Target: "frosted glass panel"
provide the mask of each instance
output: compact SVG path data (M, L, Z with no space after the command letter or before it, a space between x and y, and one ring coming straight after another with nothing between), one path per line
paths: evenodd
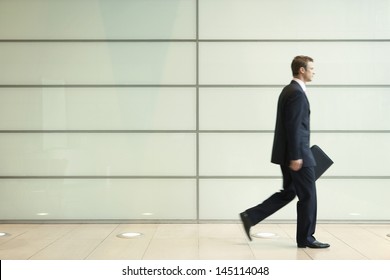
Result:
M196 112L195 99L195 89L187 88L40 88L0 88L0 129L5 130L114 130L136 130L195 129Z
M118 84L195 84L195 43L167 43L163 42L157 43L127 43L123 42L109 43L36 43L12 43L0 44L0 60L4 69L0 78L0 84L79 84L86 85Z
M382 88L373 87L373 88L366 87L358 88L317 88L308 86L311 109L311 128L314 130L390 130L390 88L386 87Z
M256 42L212 43L202 42L200 46L200 84L211 84L233 85L237 84L282 85L290 82L292 76L290 66L292 59L297 55L304 54L313 57L315 64L315 76L312 84L349 85L385 85L389 84L388 74L390 70L390 56L387 55L390 48L390 42L268 42ZM337 74L334 73L337 68Z
M247 133L243 134L225 133L220 134L214 133L200 135L200 174L211 176L271 176L280 175L280 170L277 165L270 163L273 137L273 133ZM316 144L323 148L328 155L335 161L334 165L328 170L324 176L389 176L388 159L390 155L390 133L312 133L311 144Z
M380 220L390 220L390 210L389 206L390 188L390 179L362 179L346 180L336 179L334 180L319 180L317 183L317 189L319 201L318 206L319 218L326 220L363 220L367 221Z
M282 187L282 179L276 179L202 179L200 182L200 189L199 193L200 199L200 219L216 219L235 220L239 219L239 213L262 202L275 192L279 191ZM292 220L296 219L296 201L293 201L282 209L270 217L268 218L271 220ZM216 201L222 201L223 203L216 204Z
M308 86L311 114L312 143L321 146L335 162L318 182L319 220L390 220L387 202L389 196L390 120L390 55L390 0L344 0L314 1L200 0L130 0L126 1L94 0L75 1L61 0L0 0L0 204L0 220L134 219L139 220L179 219L187 220L218 219L237 220L239 212L262 201L281 188L280 166L270 163L277 100L282 88L291 81L290 63L294 56L304 54L314 57L316 77ZM269 219L277 220L296 220L295 201ZM223 201L225 205L216 206L215 201ZM295 28L298 21L306 28Z
M200 90L200 129L205 130L273 130L275 125L276 109L276 105L280 89L282 88L260 88L256 89L234 88L205 88Z
M76 180L72 179L60 180L56 179L10 180L2 179L0 183L0 220L17 219L45 220L62 219L169 219L196 219L196 187L195 180L187 179L132 180L122 179L106 179L102 180L88 179ZM175 196L171 197L173 192Z
M61 176L76 175L109 176L114 175L167 175L182 176L195 174L195 135L187 133L175 134L133 134L119 133L115 134L95 133L50 133L40 134L36 133L20 134L5 133L0 136L0 168L2 175L25 176L31 175L42 176L63 175Z
M13 0L11 1L0 1L0 39L168 39L188 39L195 38L195 17L196 13L195 1L181 0L128 0L124 1L98 0L77 1L59 0L52 1L48 0Z
M280 170L279 166L270 163L273 137L273 133L257 134L243 134L225 133L221 134L211 133L209 134L200 134L200 150L199 154L200 168L200 175L206 175L245 176L256 175L260 176L271 175L280 175Z
M390 0L342 0L318 1L314 2L306 0L282 1L233 0L200 0L200 39L327 39L387 39L390 35L390 20L388 16L390 4ZM298 21L304 23L304 28L297 28Z
M311 107L311 129L316 130L390 130L390 88L384 87L355 87L351 88L339 87L322 88L308 85L308 96ZM201 88L200 93L200 128L204 130L273 130L275 123L277 100L283 86L278 87L264 88ZM370 112L369 117L363 112Z
M388 179L365 179L361 180L357 179L321 179L317 181L317 188L318 210L317 217L319 221L324 220L360 220L364 221L385 220L390 220L390 211L388 205L388 199L390 192ZM243 211L262 202L274 193L279 191L282 187L282 179L247 179L243 180L233 179L205 179L200 181L200 219L221 219L234 220L238 219L238 214ZM269 217L266 221L279 220L296 220L296 199L274 214ZM216 206L215 201L223 201L224 205Z
M312 144L317 144L322 147L335 162L333 166L326 173L327 176L390 176L390 170L388 162L390 155L390 133L342 133L338 134L324 133L314 133L311 139Z

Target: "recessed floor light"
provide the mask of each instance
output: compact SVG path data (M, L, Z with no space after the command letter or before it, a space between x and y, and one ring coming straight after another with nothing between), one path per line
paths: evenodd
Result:
M278 236L278 235L274 233L264 232L258 232L260 233L256 233L252 234L253 237L258 238L277 238Z
M361 214L359 213L349 213L350 216L361 216Z
M50 214L48 213L42 212L44 213L38 213L35 215L40 216L46 216Z
M9 234L4 232L0 232L0 237L10 236L9 235Z
M134 232L125 232L127 233L122 233L117 235L118 238L121 238L130 239L139 237L143 235L142 233Z
M154 214L155 213L145 212L147 213L142 213L143 216L153 216Z

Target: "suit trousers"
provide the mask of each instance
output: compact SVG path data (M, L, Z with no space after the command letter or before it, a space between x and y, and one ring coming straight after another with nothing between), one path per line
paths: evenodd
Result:
M298 244L304 244L311 243L315 240L314 235L316 226L317 208L317 204L315 178L314 167L303 167L298 171L292 171L288 166L281 166L283 177L283 189L280 191L274 194L260 204L245 211L248 215L252 225L255 225L283 207L293 200L296 196L298 197L297 208L297 225L296 240Z

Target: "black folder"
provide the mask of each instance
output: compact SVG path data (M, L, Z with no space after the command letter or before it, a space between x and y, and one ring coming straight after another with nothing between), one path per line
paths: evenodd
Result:
M314 144L311 148L311 150L315 159L316 163L315 170L315 176L316 180L334 163L329 157L319 146L315 145Z

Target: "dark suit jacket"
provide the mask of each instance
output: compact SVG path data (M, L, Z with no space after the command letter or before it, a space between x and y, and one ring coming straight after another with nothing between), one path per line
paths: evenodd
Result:
M279 97L277 111L277 116L272 153L271 162L276 164L289 166L291 160L303 159L303 167L315 166L316 164L312 153L310 149L310 108L308 100L304 92L301 87L296 81L292 80L290 84L283 89Z

